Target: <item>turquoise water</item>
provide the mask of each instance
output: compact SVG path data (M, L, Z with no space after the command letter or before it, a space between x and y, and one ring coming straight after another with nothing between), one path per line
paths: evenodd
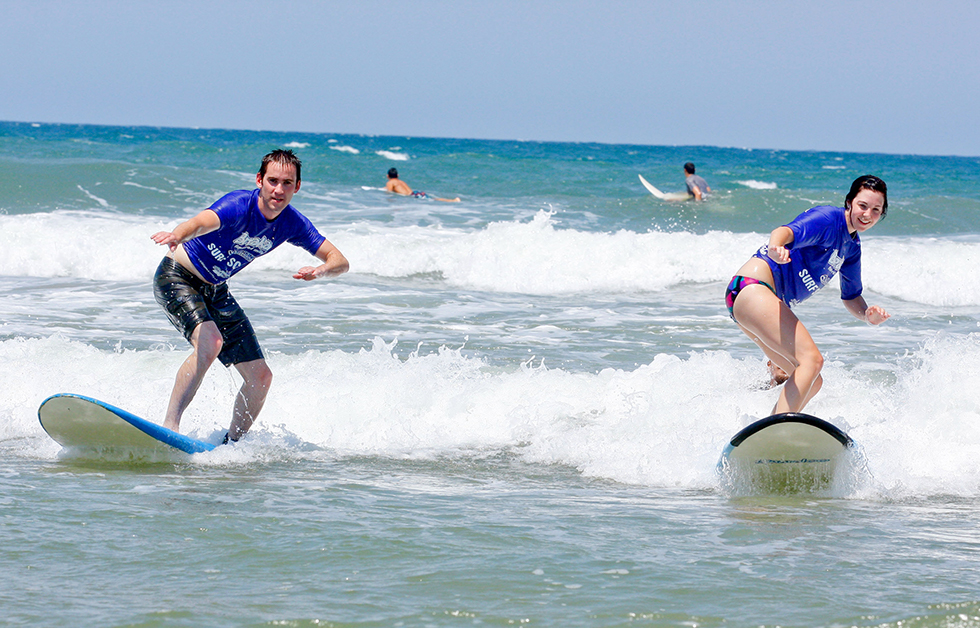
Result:
M420 461L365 457L328 460L326 455L285 462L251 462L204 470L195 464L140 467L91 462L17 463L19 480L6 475L4 571L13 576L3 600L8 623L46 625L56 618L78 625L285 625L289 626L564 625L572 626L759 625L975 626L980 609L976 596L976 507L968 501L946 498L917 503L777 497L726 499L708 490L665 489L588 479L570 468L528 465L505 455ZM31 526L11 526L10 520L34 520Z
M509 625L596 626L980 626L980 315L980 159L681 147L625 146L0 123L0 370L7 388L0 400L0 607L8 625L198 626L202 625L391 626ZM194 214L226 191L251 186L260 155L277 146L292 146L304 160L303 188L293 201L351 261L351 273L309 285L289 278L309 258L298 249L280 248L232 280L231 287L255 325L276 378L266 408L246 441L193 457L134 460L65 452L45 435L35 416L40 401L58 391L94 396L159 422L185 345L154 303L148 281L163 252L148 236ZM806 410L842 426L856 440L863 465L854 478L826 493L798 495L731 494L720 483L714 467L727 438L772 407L761 354L730 322L722 302L725 283L772 229L814 204L840 204L852 178L876 173L890 184L890 215L863 238L865 296L894 315L884 326L871 328L848 316L833 285L796 309L827 357L824 388ZM183 420L182 430L196 438L218 439L227 427L238 375L215 366ZM691 159L717 193L704 204L660 202L643 191L637 173L667 192L682 189L681 164ZM391 165L416 189L463 201L452 205L392 196L380 190Z

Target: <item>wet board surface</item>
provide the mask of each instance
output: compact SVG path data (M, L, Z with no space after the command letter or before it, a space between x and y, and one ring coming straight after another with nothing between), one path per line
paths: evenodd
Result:
M176 450L190 454L213 450L215 445L183 435L146 420L102 401L75 394L56 394L43 401L38 410L39 421L47 433L57 442L66 448L105 449L121 449L171 451Z
M744 487L752 487L768 491L818 490L831 486L854 444L848 435L832 424L814 416L800 413L782 413L758 420L738 432L724 448L718 465L720 470L732 484Z

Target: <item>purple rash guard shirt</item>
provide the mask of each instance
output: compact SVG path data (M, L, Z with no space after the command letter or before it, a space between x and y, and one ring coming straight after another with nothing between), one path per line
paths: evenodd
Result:
M183 246L189 258L204 279L213 284L222 283L241 270L254 259L271 251L284 242L289 242L315 255L325 239L307 218L289 204L272 222L265 219L258 207L259 189L234 191L224 196L209 207L219 216L220 227L214 231L184 242Z
M839 271L842 301L859 297L863 291L861 276L861 244L857 233L849 234L844 207L819 206L807 210L785 226L793 231L794 241L785 247L790 251L791 262L784 264L778 264L767 256L768 242L753 255L766 261L773 274L776 293L790 308L801 302L826 285Z

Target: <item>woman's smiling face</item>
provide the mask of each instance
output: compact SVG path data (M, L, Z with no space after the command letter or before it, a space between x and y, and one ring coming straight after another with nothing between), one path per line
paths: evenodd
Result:
M883 215L885 198L882 193L866 189L862 189L853 199L847 211L847 221L849 233L863 232L874 226Z

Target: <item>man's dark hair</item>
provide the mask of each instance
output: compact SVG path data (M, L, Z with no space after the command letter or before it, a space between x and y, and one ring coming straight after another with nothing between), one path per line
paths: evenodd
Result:
M260 178L264 179L269 163L276 163L284 167L291 165L295 167L297 183L301 180L301 161L291 150L277 149L269 153L263 157L259 173Z
M686 173L689 174L695 174L695 166L693 162L686 162L683 167Z
M398 173L397 168L393 167L389 169L387 174L389 178L398 178Z

